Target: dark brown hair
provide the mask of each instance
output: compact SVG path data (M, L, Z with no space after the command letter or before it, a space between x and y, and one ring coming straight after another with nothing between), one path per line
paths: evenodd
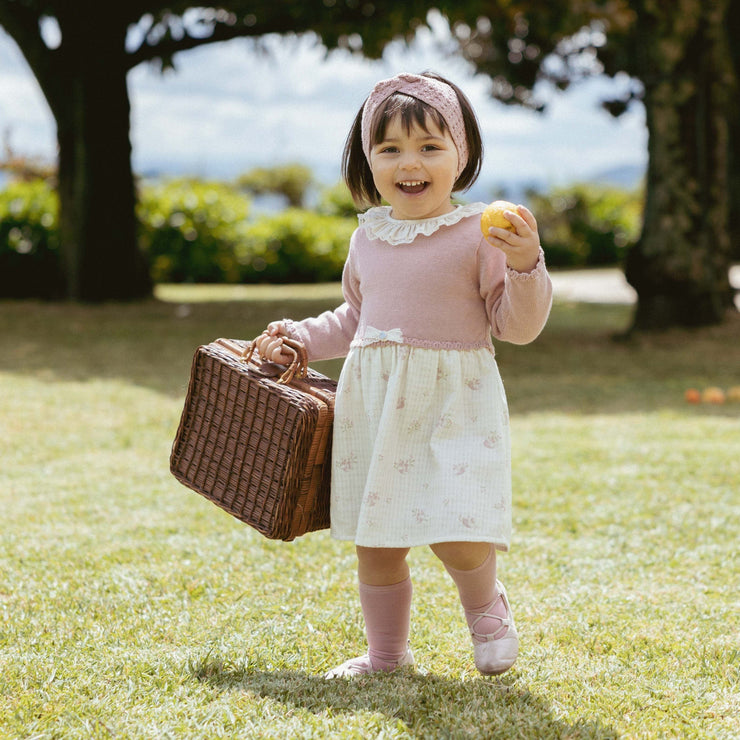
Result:
M381 197L375 186L371 169L363 150L361 136L363 104L355 118L345 143L342 161L342 175L357 206L361 208L380 205ZM435 108L413 97L400 93L394 93L378 107L370 126L370 140L375 145L383 140L387 126L396 116L401 116L401 122L408 133L415 123L426 131L429 117L443 133L448 129L443 117ZM468 148L468 162L453 186L453 192L466 191L476 180L480 172L483 154L482 138L476 116L468 99L457 86L437 74L426 72L421 76L433 78L450 86L456 93L461 108Z

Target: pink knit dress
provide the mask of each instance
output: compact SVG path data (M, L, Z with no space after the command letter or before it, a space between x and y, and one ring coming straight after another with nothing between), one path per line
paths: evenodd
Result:
M332 467L331 535L368 547L406 547L448 541L490 542L503 551L509 548L511 529L511 488L509 424L506 400L490 337L519 344L533 341L545 324L552 303L552 288L541 251L537 267L530 273L518 273L506 267L504 254L483 240L479 225L484 204L475 202L438 217L416 221L393 220L389 207L374 208L359 217L360 224L352 238L343 276L344 303L337 309L300 322L286 321L289 333L306 344L311 361L347 355L337 388Z

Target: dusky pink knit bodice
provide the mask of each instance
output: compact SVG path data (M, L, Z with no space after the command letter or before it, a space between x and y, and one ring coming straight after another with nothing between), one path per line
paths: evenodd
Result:
M389 243L375 235L402 224L391 219L386 208L373 209L360 217L360 225L353 235L343 273L342 285L345 302L336 309L302 321L287 321L288 332L306 345L310 361L345 356L352 345L386 341L385 336L409 345L439 349L473 349L492 346L491 337L517 344L525 344L535 339L545 325L552 304L552 287L541 249L537 266L531 273L519 273L507 268L504 254L485 240L480 231L480 212L485 204L473 204L437 224L411 223L421 228L409 243Z

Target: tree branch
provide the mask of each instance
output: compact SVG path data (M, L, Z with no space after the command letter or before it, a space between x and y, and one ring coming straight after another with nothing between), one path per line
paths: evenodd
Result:
M55 108L58 88L56 81L59 71L58 64L59 52L48 48L41 35L39 24L40 17L38 13L21 3L15 2L9 3L0 3L0 24L16 42L40 86L51 108Z
M141 63L159 58L171 58L174 54L204 45L242 37L259 36L271 33L286 33L293 30L292 24L288 22L261 24L253 26L248 26L244 24L232 25L217 22L214 26L213 33L206 37L197 37L186 34L181 38L176 39L168 35L162 40L154 44L148 44L145 40L139 49L127 56L127 68L131 69Z
M46 65L43 50L48 51L41 36L39 26L39 16L24 5L17 3L0 3L0 24L16 42L35 74L39 71L44 72Z

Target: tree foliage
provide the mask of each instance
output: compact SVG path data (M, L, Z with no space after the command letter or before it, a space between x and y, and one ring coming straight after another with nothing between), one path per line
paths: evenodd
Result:
M675 325L698 325L720 322L734 303L728 273L733 253L732 239L739 241L737 208L740 197L738 178L738 54L735 34L740 16L738 0L682 0L672 3L655 0L614 0L588 3L566 0L547 3L505 3L521 13L514 36L506 40L493 23L481 22L463 40L463 50L477 67L494 77L504 67L506 80L519 80L525 85L542 73L560 86L594 71L626 76L631 82L623 98L604 102L606 109L618 116L637 98L645 105L649 137L649 158L642 234L626 258L626 276L639 294L634 329L659 329ZM514 87L510 97L532 103L527 88L519 95ZM583 23L580 31L574 32L573 21ZM542 58L542 43L551 53Z

